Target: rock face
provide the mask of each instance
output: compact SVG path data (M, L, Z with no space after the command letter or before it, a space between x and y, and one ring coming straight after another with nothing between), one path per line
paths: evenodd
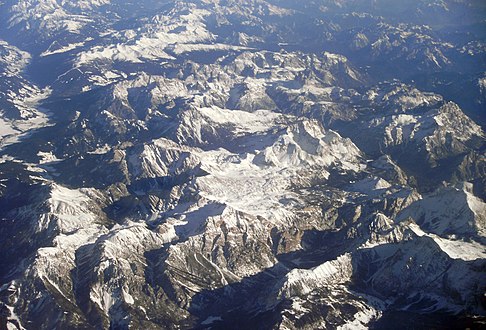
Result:
M404 327L479 327L485 316L486 272L486 175L484 122L484 48L482 32L484 5L481 1L310 1L264 0L240 1L61 1L0 0L0 259L0 329L184 329L239 328L247 329L388 328L402 321Z

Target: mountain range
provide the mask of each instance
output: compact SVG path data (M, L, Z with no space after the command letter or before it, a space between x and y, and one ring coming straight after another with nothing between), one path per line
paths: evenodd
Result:
M480 0L300 0L143 0L139 2L111 0L0 0L0 325L0 329L296 329L482 328L486 322L486 114L486 4Z

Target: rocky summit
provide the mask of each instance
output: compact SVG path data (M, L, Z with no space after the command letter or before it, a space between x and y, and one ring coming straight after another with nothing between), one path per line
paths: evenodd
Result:
M140 0L0 0L0 329L411 329L480 328L486 326L486 2L480 0Z

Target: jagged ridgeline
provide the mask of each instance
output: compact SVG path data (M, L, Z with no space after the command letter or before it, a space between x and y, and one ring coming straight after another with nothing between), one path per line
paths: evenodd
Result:
M0 0L0 329L300 329L481 328L486 322L486 160L485 156L486 96L486 2L478 0L372 0L192 0L188 1L50 0Z

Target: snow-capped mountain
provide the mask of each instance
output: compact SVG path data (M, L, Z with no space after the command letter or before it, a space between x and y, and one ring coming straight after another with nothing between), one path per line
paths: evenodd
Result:
M97 1L0 0L0 244L2 255L0 271L0 328L15 329L244 329L387 328L482 327L486 313L486 175L484 118L485 90L484 4L480 1L436 0L379 1L327 0L297 2L286 0Z

